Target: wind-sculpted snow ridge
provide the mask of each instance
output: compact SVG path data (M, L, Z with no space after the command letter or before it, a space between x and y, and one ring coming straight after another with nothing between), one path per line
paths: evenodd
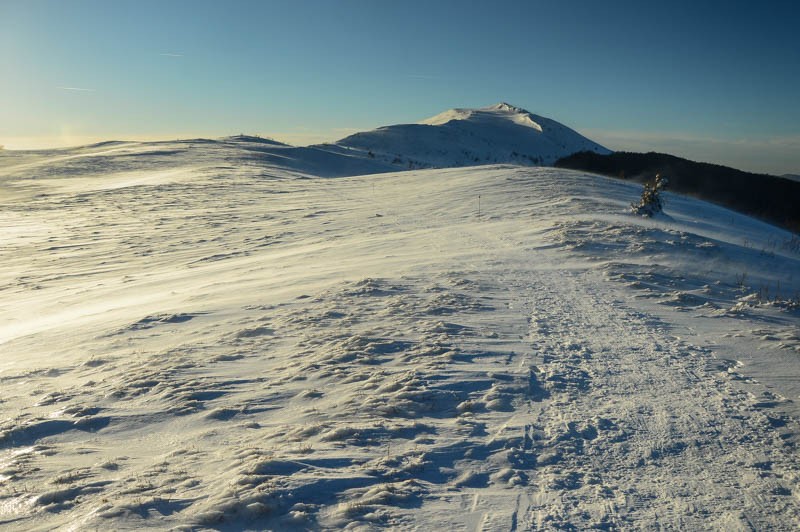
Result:
M324 147L336 151L366 153L369 157L404 168L432 168L459 167L503 163L531 166L549 166L559 159L577 152L586 151L606 154L610 151L560 123L506 103L478 109L452 109L416 124L393 125L366 132L357 133L339 141L333 146Z
M397 167L370 158L360 153L339 153L317 147L298 147L255 136L239 135L218 139L189 139L170 141L140 142L106 142L73 148L62 149L0 152L0 184L4 198L14 193L23 198L43 185L60 189L73 185L83 186L90 179L94 188L122 180L124 187L130 184L128 177L135 176L151 180L173 168L214 168L224 170L245 165L254 165L266 169L268 175L276 168L288 174L317 177L338 177L395 171Z
M0 390L0 527L11 530L223 530L454 529L487 530L569 529L796 530L800 524L800 464L798 460L798 315L789 295L798 290L800 257L793 235L718 207L668 194L664 214L648 220L627 213L641 191L634 185L563 170L496 166L323 179L252 156L253 150L274 148L254 139L230 139L186 147L139 145L92 147L119 152L88 156L74 151L32 156L0 168L3 189L25 202L3 198L0 216L8 230L0 253Z

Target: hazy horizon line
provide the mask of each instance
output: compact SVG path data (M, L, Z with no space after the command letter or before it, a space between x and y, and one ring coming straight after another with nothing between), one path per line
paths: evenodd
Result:
M647 152L651 151L667 153L695 161L722 165L751 172L778 175L800 175L800 162L786 161L782 164L775 164L775 160L780 161L783 152L789 149L800 155L800 136L794 135L749 139L725 139L682 132L662 132L589 128L574 128L582 135L614 151ZM0 149L7 151L40 151L76 148L104 142L151 142L182 141L196 139L219 139L239 135L255 136L288 144L297 148L333 142L365 129L341 127L316 132L304 131L266 133L260 132L240 132L224 134L212 134L208 132L165 134L51 135L0 138ZM733 151L739 155L735 158L721 152Z

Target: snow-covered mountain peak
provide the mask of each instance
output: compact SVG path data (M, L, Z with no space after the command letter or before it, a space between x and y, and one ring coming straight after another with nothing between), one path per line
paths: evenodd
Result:
M528 113L528 111L510 104L506 102L501 102L485 109L491 110L508 111L517 112Z
M349 150L363 150L371 157L405 168L470 166L494 163L506 163L526 165L551 165L558 159L579 151L593 151L599 153L610 153L610 151L558 122L529 112L525 109L502 102L491 106L480 108L456 108L448 110L415 124L405 124L382 127L372 131L359 133L338 141L337 147Z
M421 124L426 125L437 126L445 124L454 120L467 120L472 117L476 110L463 108L455 108L443 112L419 122Z
M504 102L500 102L500 103L484 108L479 109L478 111L489 113L495 113L497 116L514 119L516 117L522 117L530 119L535 115L526 109Z
M452 109L423 120L419 123L425 125L438 126L443 125L455 120L464 121L486 122L489 121L510 121L519 125L533 128L539 131L543 131L541 125L537 123L532 114L526 110L504 102L502 102L491 106L477 109L463 108L458 108Z

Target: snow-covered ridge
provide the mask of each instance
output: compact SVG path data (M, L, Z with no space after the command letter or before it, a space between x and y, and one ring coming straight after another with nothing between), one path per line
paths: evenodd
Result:
M293 146L267 138L247 135L238 135L215 139L190 139L152 142L112 141L66 149L4 152L0 160L0 168L46 160L50 166L49 171L64 174L73 172L67 166L79 167L89 158L100 158L104 164L112 163L116 169L129 168L139 171L144 166L161 167L172 164L173 151L163 150L166 145L173 150L186 150L205 145L212 153L223 152L238 158L244 153L250 158L306 174L328 177L362 175L410 169L463 167L502 163L526 166L552 166L558 159L580 151L589 151L605 154L611 151L558 122L507 103L499 104L477 109L459 108L448 110L415 124L390 125L352 135L333 143L303 147ZM53 163L62 162L57 171Z
M466 109L462 108L452 109L421 121L420 123L434 126L443 125L454 120L471 120L478 121L509 120L519 125L533 128L540 132L544 132L542 126L534 120L534 115L525 110L503 102L486 108L476 109ZM541 120L542 117L535 117Z
M531 166L549 166L560 158L579 151L593 151L599 153L610 153L610 151L557 121L531 113L524 109L505 103L477 109L458 108L449 110L414 124L393 125L355 134L337 142L336 147L364 152L370 157L405 168L476 166L484 164L507 163Z

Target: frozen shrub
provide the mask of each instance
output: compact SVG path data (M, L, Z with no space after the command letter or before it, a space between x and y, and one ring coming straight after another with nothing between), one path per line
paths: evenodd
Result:
M666 188L669 181L658 173L653 181L645 183L639 204L631 204L632 210L635 214L650 217L663 211L663 205L660 193Z

